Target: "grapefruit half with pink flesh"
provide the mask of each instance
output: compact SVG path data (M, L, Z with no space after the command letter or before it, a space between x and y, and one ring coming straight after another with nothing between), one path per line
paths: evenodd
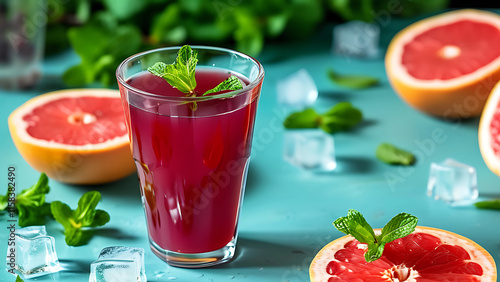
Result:
M469 9L464 9L445 13L419 21L407 27L398 33L391 41L387 50L385 61L387 76L393 88L406 103L418 110L431 115L447 118L466 118L480 115L486 100L492 88L500 78L500 20L500 15L491 12Z
M119 91L103 89L73 89L51 92L32 98L12 112L8 120L9 127L12 139L21 156L37 171L44 172L51 178L62 182L76 184L99 184L114 181L124 177L135 171L135 165L131 154L124 113L121 103Z
M481 116L478 133L479 146L482 157L489 169L500 177L500 81L493 89L487 101Z
M392 281L412 281L416 282L433 281L482 281L495 282L497 275L496 266L494 260L486 250L470 239L448 231L426 227L417 227L413 233L407 236L386 244L381 258L371 263L365 261L366 244L360 243L351 236L344 236L328 244L320 250L313 260L310 266L310 277L312 282L357 281L361 282ZM375 232L380 235L380 228Z

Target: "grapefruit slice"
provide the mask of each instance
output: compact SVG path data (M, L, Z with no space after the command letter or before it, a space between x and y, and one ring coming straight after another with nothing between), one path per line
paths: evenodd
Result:
M500 177L500 81L493 89L487 101L481 116L478 133L479 146L482 157L489 169Z
M387 76L393 88L406 103L418 110L431 115L447 118L465 118L477 116L481 114L484 104L492 88L500 78L500 43L500 15L491 12L469 9L464 9L445 13L419 21L407 27L398 33L391 41L387 50L385 61Z
M47 93L31 99L13 111L8 118L9 129L14 143L22 157L37 171L44 172L51 178L62 182L74 184L99 184L113 181L124 177L135 171L135 165L131 154L124 113L122 108L119 91L103 89L73 89Z
M355 281L373 282L378 281L459 281L463 282L472 281L496 281L497 274L495 262L489 253L480 246L468 238L443 230L426 227L417 227L413 233L405 237L386 244L381 258L371 263L366 262L364 256L366 249L366 244L360 243L350 235L342 237L328 244L317 253L310 266L310 277L312 282Z

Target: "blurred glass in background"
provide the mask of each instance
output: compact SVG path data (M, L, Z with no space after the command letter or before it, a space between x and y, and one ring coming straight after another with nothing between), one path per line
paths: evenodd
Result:
M24 89L33 87L38 81L41 76L41 62L43 58L45 32L47 19L46 8L46 0L0 0L0 87L7 89Z

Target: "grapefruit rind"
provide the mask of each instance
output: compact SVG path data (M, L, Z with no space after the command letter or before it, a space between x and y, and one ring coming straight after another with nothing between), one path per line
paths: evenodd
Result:
M467 118L480 115L489 93L492 88L500 78L500 57L471 73L447 80L425 80L416 78L410 75L402 63L403 47L421 33L433 27L449 24L461 20L472 20L493 26L500 30L500 15L491 12L471 9L464 9L445 13L424 19L413 24L400 31L391 41L387 50L385 61L387 75L392 86L401 98L411 106L425 113L446 118Z
M128 135L119 136L99 144L91 144L80 146L70 145L34 138L26 132L27 124L22 118L33 109L43 104L60 98L89 96L102 97L120 97L119 91L106 89L70 89L46 93L31 99L12 112L8 119L9 128L13 142L19 152L26 162L37 171L46 173L48 177L65 183L91 185L107 183L118 180L133 173L136 169L131 153Z
M496 154L493 149L492 138L490 130L491 123L493 118L495 114L499 109L498 107L500 102L500 80L492 90L490 95L483 110L480 120L478 132L478 139L480 151L483 159L489 169L494 173L500 177L500 158ZM500 143L500 140L497 141Z
M469 253L471 260L480 264L483 269L483 276L481 276L481 281L496 281L497 275L496 265L492 256L482 247L468 238L448 231L434 228L421 226L417 226L414 232L422 232L441 238L442 244L457 245L461 247ZM311 282L321 282L328 281L332 276L326 272L327 265L330 261L335 260L334 256L337 251L343 248L345 244L354 239L351 235L346 235L331 242L322 248L315 256L310 265L309 271ZM376 229L375 232L378 236L382 229Z

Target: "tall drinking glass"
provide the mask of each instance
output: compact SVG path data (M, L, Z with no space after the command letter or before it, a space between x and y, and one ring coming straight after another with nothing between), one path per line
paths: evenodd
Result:
M232 73L245 83L243 89L205 96L187 97L171 86L163 79L147 72L147 68L159 61L169 64L175 61L179 47L163 48L137 54L126 59L117 69L117 78L125 112L133 156L136 163L140 184L142 200L147 222L150 245L153 252L170 265L195 268L219 264L230 260L234 255L238 229L238 218L243 196L249 162L254 122L264 74L263 66L256 60L244 54L227 49L212 47L192 46L198 53L199 62L196 68L197 90L201 93L216 86Z

